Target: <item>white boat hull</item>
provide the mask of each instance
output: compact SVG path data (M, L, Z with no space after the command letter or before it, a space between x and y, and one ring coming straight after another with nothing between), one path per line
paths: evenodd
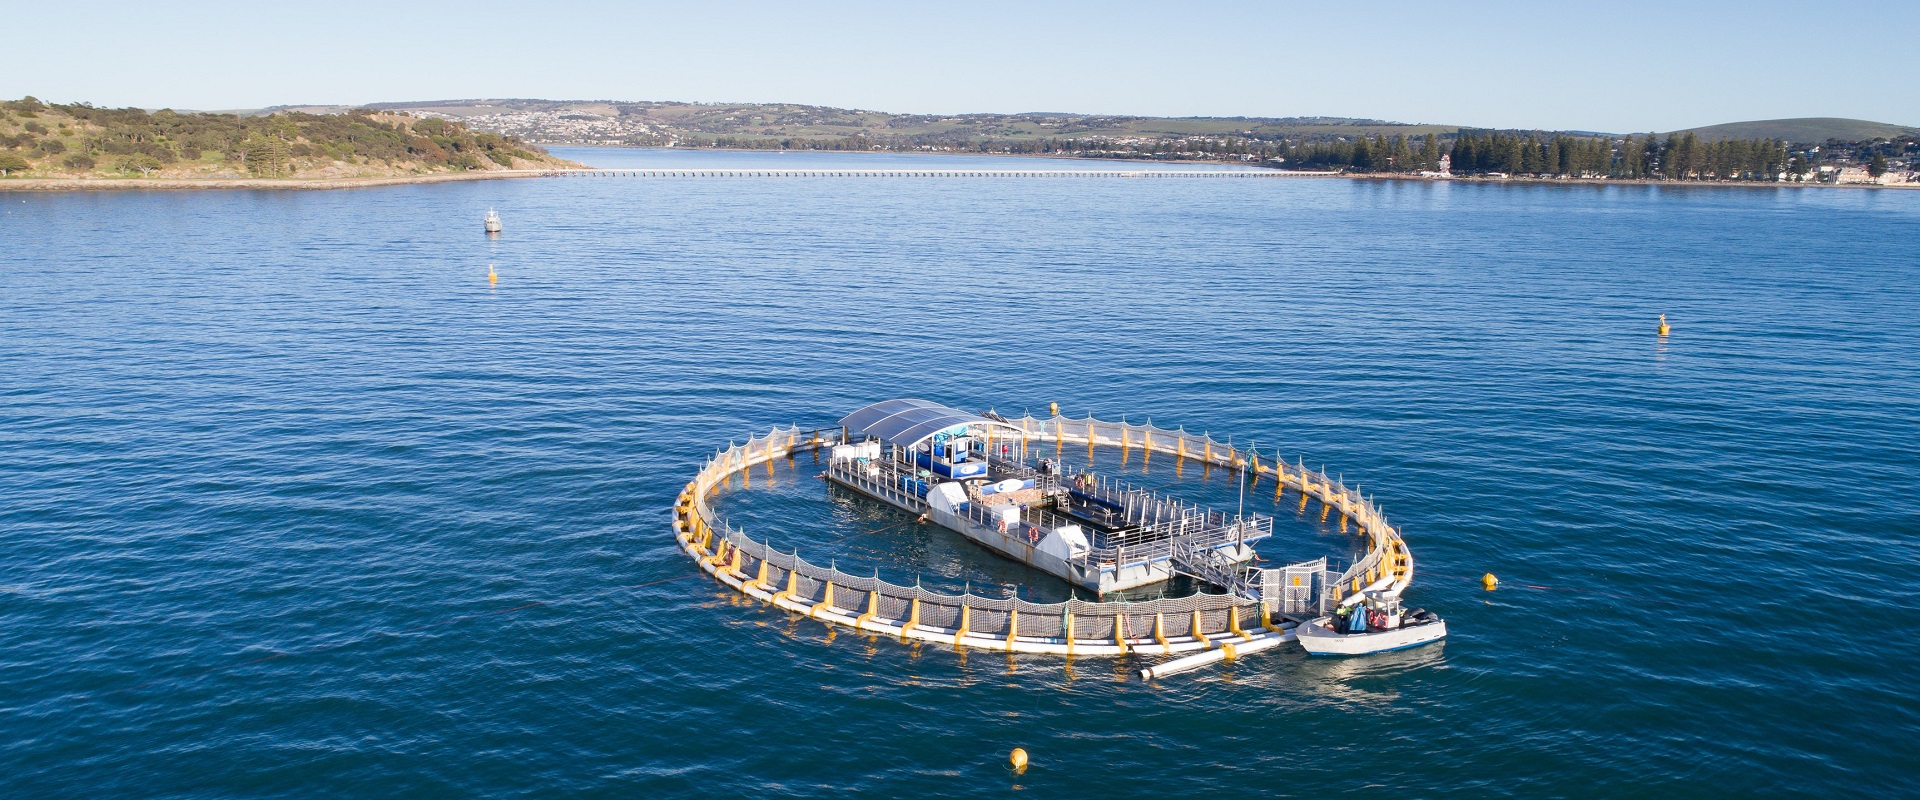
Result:
M1322 617L1299 626L1296 632L1299 643L1309 654L1335 656L1370 654L1410 648L1440 640L1446 636L1446 625L1444 620L1393 629L1346 634L1338 633L1327 627L1331 617Z

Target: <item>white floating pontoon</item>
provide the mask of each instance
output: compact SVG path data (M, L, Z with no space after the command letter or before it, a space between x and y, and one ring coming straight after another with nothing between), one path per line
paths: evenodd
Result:
M1195 576L1253 598L1261 574L1248 566L1254 557L1253 543L1272 536L1272 517L1259 514L1226 514L1087 473L1065 476L1058 462L1029 454L1025 431L1007 421L959 410L925 400L903 399L871 404L841 419L848 438L867 437L863 443L834 446L825 477L835 484L927 518L992 550L1100 594L1160 583L1180 572Z

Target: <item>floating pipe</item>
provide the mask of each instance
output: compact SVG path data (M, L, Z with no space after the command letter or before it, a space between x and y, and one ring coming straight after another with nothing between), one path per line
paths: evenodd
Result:
M1282 633L1257 636L1248 641L1236 643L1223 642L1218 646L1196 654L1171 660L1139 671L1142 680L1153 680L1202 668L1226 660L1261 651L1297 639L1291 628Z

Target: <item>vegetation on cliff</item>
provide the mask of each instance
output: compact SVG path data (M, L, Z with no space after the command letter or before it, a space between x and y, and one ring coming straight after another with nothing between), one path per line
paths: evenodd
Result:
M0 171L7 176L67 177L264 178L349 178L496 170L570 165L515 137L474 131L455 121L415 118L396 113L355 110L340 114L278 113L264 116L100 108L85 104L47 104L30 97L0 104Z

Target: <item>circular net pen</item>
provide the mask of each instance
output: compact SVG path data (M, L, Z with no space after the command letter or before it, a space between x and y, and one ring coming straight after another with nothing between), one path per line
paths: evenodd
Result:
M1267 583L1236 594L1204 594L1130 602L1092 602L1075 599L1049 604L971 594L945 594L809 563L797 552L780 550L719 518L708 497L734 476L778 459L849 442L845 430L780 427L712 455L678 496L672 526L682 549L723 585L762 602L832 624L908 640L1013 652L1079 655L1171 654L1267 645L1291 639L1291 618L1323 612L1353 592L1404 589L1413 577L1413 562L1404 542L1372 501L1322 473L1188 432L1126 422L1025 416L1007 420L1021 448L1110 447L1156 453L1275 479L1277 490L1297 490L1303 505L1311 498L1356 525L1368 544L1365 554L1345 569L1282 580L1278 569Z

